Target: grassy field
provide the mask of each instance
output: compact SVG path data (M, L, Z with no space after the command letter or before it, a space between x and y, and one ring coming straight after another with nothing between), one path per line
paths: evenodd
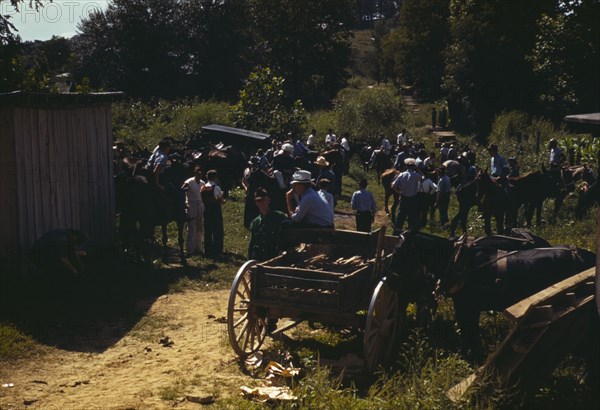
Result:
M398 345L389 368L373 376L349 376L319 365L319 358L336 357L363 350L360 335L329 328L304 326L293 332L293 336L274 343L267 353L274 356L288 351L305 370L304 377L292 384L299 401L293 404L275 406L280 408L367 409L381 409L512 408L516 407L553 409L572 408L599 408L598 388L585 382L586 371L584 360L576 355L566 357L551 376L540 378L539 384L524 391L511 388L500 390L484 400L475 395L461 403L450 403L444 392L479 366L481 361L464 359L458 355L458 334L454 323L451 301L442 302L430 328L420 329L416 326L413 307L409 307L407 329L409 336ZM153 323L145 319L145 310L139 307L140 299L149 304L161 295L191 289L200 291L229 288L234 275L246 258L249 235L243 226L243 191L233 190L224 206L225 232L225 255L219 260L208 260L201 257L190 258L188 267L167 266L151 268L120 262L119 258L98 262L93 268L88 282L80 284L18 283L3 282L0 318L0 362L44 353L45 346L63 347L78 341L65 336L65 325L74 321L95 322L111 325L118 321L117 336L130 332L151 335ZM595 250L596 240L596 208L583 220L575 220L573 213L576 198L570 197L556 222L533 228L533 232L556 244L571 244ZM344 178L342 197L337 208L340 214L351 213L349 200L360 178L366 177L370 183L369 188L375 195L380 210L383 206L383 188L377 185L374 173L365 174L355 158L351 165L350 174ZM509 331L510 324L499 313L482 313L483 341L485 352L492 352ZM258 408L263 406L241 399L231 398L216 402L215 408ZM474 208L469 216L469 235L483 236L483 224ZM420 127L410 130L431 148L433 140ZM341 218L338 227L353 229L354 217ZM425 230L442 236L448 233L435 224ZM548 200L544 208L544 221L549 219L553 202ZM454 197L449 208L451 217L456 213L457 205ZM376 225L390 225L386 217L380 217ZM170 245L174 246L174 227L170 226ZM42 327L45 322L60 325L49 329ZM170 398L172 392L164 391L164 396Z

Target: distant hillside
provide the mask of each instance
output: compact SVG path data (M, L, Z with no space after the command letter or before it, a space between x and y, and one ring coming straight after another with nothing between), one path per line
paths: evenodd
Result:
M351 58L348 70L352 77L363 77L374 81L377 67L375 49L373 39L373 33L372 29L353 30L353 36L351 39Z

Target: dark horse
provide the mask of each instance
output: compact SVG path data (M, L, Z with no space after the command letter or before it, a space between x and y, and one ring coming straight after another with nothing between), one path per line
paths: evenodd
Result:
M431 312L437 305L433 297L436 281L446 270L448 264L454 252L453 244L450 240L421 232L415 231L405 231L401 236L402 243L394 251L387 273L387 280L389 285L398 292L399 300L399 314L404 314L409 303L417 303L417 321L422 324L426 322Z
M395 250L390 267L390 284L402 294L406 302L417 301L417 312L427 310L418 306L419 302L424 304L431 300L431 282L440 279L440 289L453 298L456 319L461 330L461 339L465 350L479 351L479 312L487 310L501 310L561 280L595 265L595 254L582 249L565 246L537 248L532 247L548 244L541 239L531 235L518 238L499 236L481 238L469 243L462 240L456 243L444 238L418 232L403 232L403 243Z
M391 186L392 183L399 173L399 171L394 168L391 168L384 171L381 175L381 183L383 184L384 192L384 208L387 215L390 215L389 202L389 198L392 197L393 198L393 202L391 210L391 219L393 223L395 223L396 215L396 211L399 204L399 194L394 191Z
M458 212L452 220L450 228L450 235L451 237L455 236L457 227L460 223L463 233L467 233L467 220L470 209L477 204L477 191L475 181L469 181L459 185L456 189L456 195L459 206Z
M456 318L461 330L464 348L479 354L480 346L479 312L489 310L501 311L523 299L548 287L595 265L596 254L586 250L564 245L553 247L510 251L478 246L460 247L454 262L443 278L443 288L453 299Z
M164 193L148 183L145 177L139 176L131 177L125 174L121 174L115 177L116 209L120 213L119 230L119 237L125 247L133 246L135 250L139 252L141 257L146 261L150 259L148 248L153 238L155 226L161 226L162 232L163 259L166 259L167 239L167 226L169 222L175 221L177 225L179 256L182 264L186 264L183 248L183 229L185 222L181 212L176 212L175 205Z
M372 155L373 155L371 164L372 168L376 170L378 184L382 183L381 182L382 173L392 167L392 163L390 157L382 150L375 150Z
M556 218L570 185L572 180L571 171L560 168L554 168L550 170L543 168L542 171L531 172L516 178L509 178L510 188L510 209L507 216L510 220L512 225L517 225L517 220L519 209L524 205L524 218L526 226L531 226L534 213L536 214L536 225L539 226L542 220L541 215L543 203L547 198L554 198L555 202L552 218Z
M498 183L488 174L487 170L479 170L475 178L477 194L477 200L479 208L483 215L484 221L484 228L486 235L490 236L492 234L491 229L491 220L492 216L496 219L497 233L504 234L504 224L505 216L509 208L509 200L507 188Z

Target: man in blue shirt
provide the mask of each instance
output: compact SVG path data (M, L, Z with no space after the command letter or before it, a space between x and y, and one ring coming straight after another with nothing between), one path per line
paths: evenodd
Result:
M496 178L500 177L501 178L505 177L510 173L509 165L505 158L501 156L498 152L498 148L496 144L489 144L488 151L491 157L490 166L491 175Z
M286 198L288 205L288 211L293 222L305 226L328 227L333 227L334 223L334 217L333 212L326 200L319 195L311 186L311 172L304 170L298 170L293 174L291 182L292 189L286 193ZM297 197L297 206L293 212L291 204L295 202Z
M399 174L392 184L392 189L400 195L400 204L395 229L398 233L402 231L404 222L408 216L408 225L410 230L419 230L418 211L418 200L417 195L419 188L419 183L423 177L415 171L415 161L412 157L404 160L407 170Z
M366 190L368 183L364 178L359 181L359 190L353 193L351 200L351 205L352 209L356 210L356 227L357 231L370 232L376 213L376 204L372 193Z
M395 168L399 170L403 170L405 168L404 161L408 158L412 157L409 151L410 146L407 142L401 147L401 151L397 154L396 159L394 165Z

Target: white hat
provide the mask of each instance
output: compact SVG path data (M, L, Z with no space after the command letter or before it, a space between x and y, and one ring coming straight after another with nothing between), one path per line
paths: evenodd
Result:
M294 146L291 144L287 143L282 145L282 151L285 151L289 153L293 153L294 151Z
M300 183L311 183L311 174L309 171L303 170L298 170L297 172L296 170L292 176L291 184Z
M404 164L408 166L412 166L416 165L416 160L413 158L407 158L404 160Z

